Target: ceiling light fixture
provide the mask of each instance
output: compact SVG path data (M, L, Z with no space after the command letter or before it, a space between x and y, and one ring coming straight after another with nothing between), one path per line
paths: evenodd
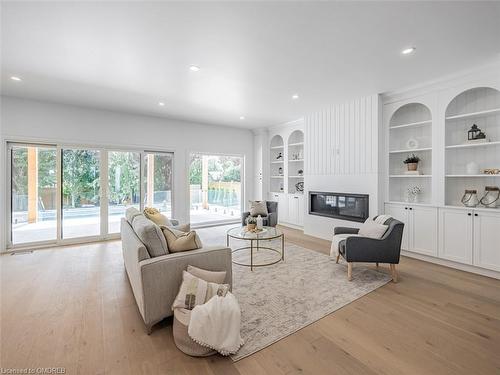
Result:
M414 47L409 47L411 48L407 48L403 50L402 51L401 53L405 55L407 55L412 53L417 49Z
M159 102L158 105L161 106L165 106L165 103L163 102Z
M244 116L240 116L240 120L245 120L245 117Z
M292 97L292 99L296 100L297 98L298 100L299 96L298 94L294 94Z
M200 69L201 68L195 65L191 65L189 68L191 71L198 72Z
M11 76L10 79L16 81L21 81L23 80L19 77L15 76Z

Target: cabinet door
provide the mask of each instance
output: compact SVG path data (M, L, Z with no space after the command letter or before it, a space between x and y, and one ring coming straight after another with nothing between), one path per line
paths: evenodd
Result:
M474 213L474 220L473 224L474 228L474 265L475 265L497 271L500 271L500 213L488 212L481 211Z
M410 250L414 252L433 256L437 256L438 230L438 219L437 208L416 206L409 206L410 220L410 224L409 228L410 232Z
M304 201L304 196L302 195L298 195L298 224L299 226L303 226L304 224L304 216L305 212Z
M286 194L282 193L278 193L278 221L279 223L288 221L289 210L288 207L288 200Z
M288 195L288 207L289 211L288 215L287 222L291 224L297 225L298 219L298 197L294 195Z
M385 204L385 213L404 223L403 236L402 241L401 248L405 250L410 250L409 235L410 230L409 229L409 223L408 216L409 218L408 210L408 206L389 204Z
M473 217L471 211L456 209L439 209L439 248L438 255L442 258L466 264L472 264L472 223Z

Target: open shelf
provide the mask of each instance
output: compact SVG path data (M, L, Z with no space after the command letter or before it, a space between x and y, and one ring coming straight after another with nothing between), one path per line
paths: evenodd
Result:
M405 202L409 189L416 187L420 188L421 192L418 197L419 202L426 204L432 202L432 118L430 110L424 104L418 103L409 103L398 108L391 117L388 124L389 134L388 195L388 200L395 202ZM403 163L407 156L412 154L417 154L420 159L418 166L418 171L422 174L406 174L407 166ZM411 142L415 144L415 148L409 148Z
M285 151L283 138L279 135L275 135L270 142L270 178L269 187L271 191L280 192L284 192L285 185L284 182Z
M300 130L294 130L290 135L288 139L288 146L287 161L288 161L286 174L288 175L287 182L287 188L289 194L293 194L302 193L298 191L296 185L303 182L304 178L303 174L304 168L303 157L304 159L304 133Z
M494 141L490 142L474 143L465 144L449 145L444 148L448 149L460 148L479 147L484 147L491 146L500 145L500 141Z
M427 151L431 151L432 149L431 147L427 147L425 148L407 149L397 150L393 150L389 151L390 154L405 153L410 153Z
M500 108L495 108L493 109L482 110L480 111L467 113L455 115L448 116L447 115L446 120L467 119L465 118L479 117L493 115L499 113L500 113Z
M389 175L390 178L430 178L433 176L431 175L426 174L416 175L409 175L403 174L401 175Z
M400 129L405 128L422 126L427 125L431 125L433 121L429 120L425 120L427 121L422 121L404 124L392 126L389 127L390 130L395 129Z
M500 178L500 174L456 174L447 174L446 177L453 178L485 178L483 177L490 178L496 178L494 177Z
M467 165L471 165L476 170L481 170L489 168L500 168L500 91L486 87L478 87L464 91L451 100L446 109L445 118L445 176L445 205L462 207L460 201L465 190L477 190L479 198L483 194L486 186L491 185L497 185L500 179L500 175L486 174L482 173L470 174L464 173L467 169ZM473 125L477 126L491 142L467 143L468 132Z

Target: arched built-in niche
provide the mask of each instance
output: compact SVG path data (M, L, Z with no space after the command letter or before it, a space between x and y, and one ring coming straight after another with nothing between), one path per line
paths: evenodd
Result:
M284 192L284 164L285 166L284 143L283 139L280 135L276 135L272 137L270 144L270 188L271 192Z
M452 99L446 108L445 121L445 147L446 151L445 168L445 205L461 206L461 198L465 190L476 190L480 197L483 193L486 186L500 186L500 174L486 174L485 169L500 169L500 90L488 87L478 87L469 89L459 94ZM469 131L475 125L484 134L484 138L469 139Z
M288 140L288 192L292 194L299 194L303 193L304 171L304 133L300 130L295 130L289 135Z
M432 203L432 117L430 109L422 103L408 103L397 109L393 114L389 122L389 201L399 202L413 200L409 190L416 187L420 190L415 199L418 203ZM407 165L403 163L405 159L413 154L419 158L417 171L409 171Z

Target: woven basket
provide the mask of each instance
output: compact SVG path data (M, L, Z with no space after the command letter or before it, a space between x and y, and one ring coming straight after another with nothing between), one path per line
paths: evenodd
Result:
M191 311L186 309L178 308L174 309L173 332L174 341L176 345L179 350L188 355L196 357L204 357L212 355L217 353L215 350L202 346L191 339L188 334L188 327L190 319Z

